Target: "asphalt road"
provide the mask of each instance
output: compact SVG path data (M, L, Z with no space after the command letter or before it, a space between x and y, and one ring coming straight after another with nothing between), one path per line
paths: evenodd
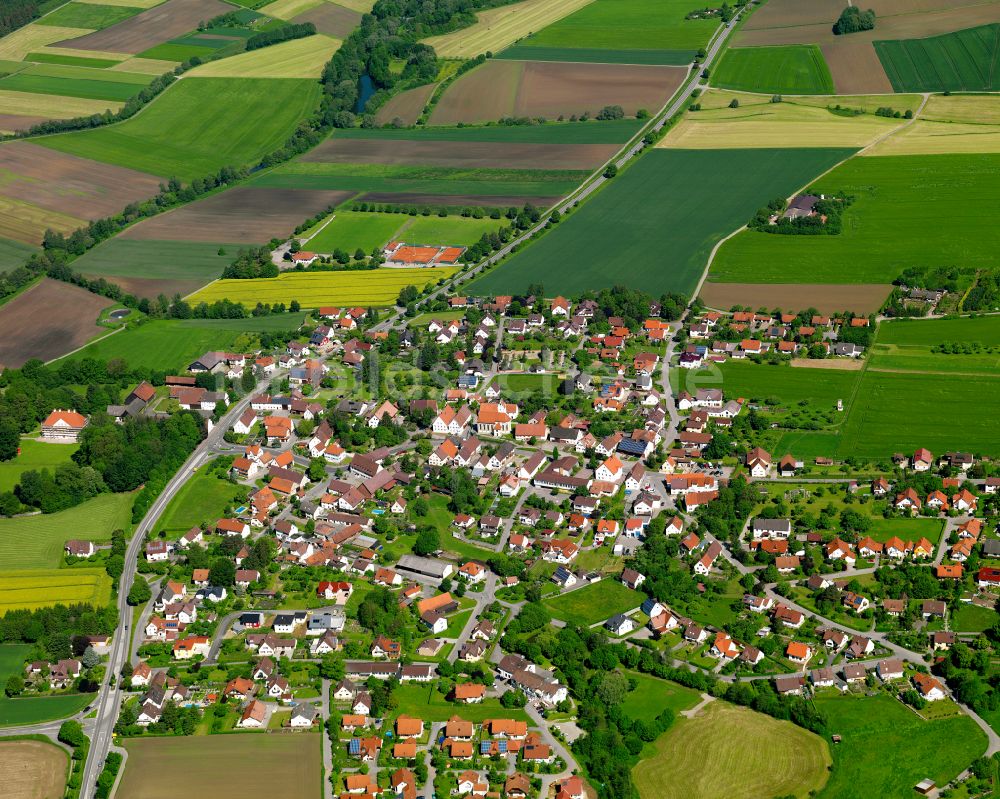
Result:
M91 737L91 743L82 778L81 799L92 799L98 778L111 745L113 729L119 713L122 695L119 685L120 670L130 654L132 607L127 604L127 597L134 580L139 556L143 548L145 538L169 503L186 483L196 469L204 463L223 439L226 430L239 418L249 405L253 395L271 383L270 378L260 383L255 391L233 404L207 437L202 441L153 504L138 526L129 543L118 591L119 626L114 636L104 679L96 705L97 715Z

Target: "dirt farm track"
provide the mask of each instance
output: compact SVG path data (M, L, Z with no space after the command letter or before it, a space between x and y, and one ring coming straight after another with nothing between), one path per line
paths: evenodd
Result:
M30 357L46 361L56 358L81 346L106 329L97 325L96 321L102 309L111 304L110 300L67 283L44 278L38 283L0 307L0 367L21 367Z

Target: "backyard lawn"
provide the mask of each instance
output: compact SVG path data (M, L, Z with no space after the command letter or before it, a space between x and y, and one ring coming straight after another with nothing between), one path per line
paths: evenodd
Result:
M80 447L75 444L64 444L46 443L30 439L22 439L20 443L20 451L17 457L9 461L0 462L0 492L12 491L23 471L44 469L54 470L57 466L69 462L73 453Z
M485 698L482 702L470 705L461 705L452 703L436 690L436 685L412 683L399 686L392 694L398 702L397 713L421 718L426 722L437 722L446 721L456 715L464 719L478 723L491 718L512 718L518 720L528 720L527 714L520 708L508 709L502 707L497 698Z
M874 697L850 696L819 696L814 701L815 707L827 718L829 734L841 735L841 742L833 747L834 768L827 786L817 794L818 799L909 799L914 795L912 787L921 780L928 777L943 787L986 749L986 736L967 715L924 722L898 701L882 693Z
M606 578L598 582L546 599L542 602L554 617L572 625L587 626L604 621L615 615L638 607L645 598L643 594L628 588L616 579Z

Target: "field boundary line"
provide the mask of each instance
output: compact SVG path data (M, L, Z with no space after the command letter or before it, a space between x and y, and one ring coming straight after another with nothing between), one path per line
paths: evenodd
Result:
M92 344L102 341L126 328L124 324L104 334L93 339L65 354L64 354L45 362L45 366L67 357L71 356Z

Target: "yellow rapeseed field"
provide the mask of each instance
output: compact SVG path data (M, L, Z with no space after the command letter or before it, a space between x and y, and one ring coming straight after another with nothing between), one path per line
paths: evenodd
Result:
M103 568L75 568L8 572L0 572L0 615L14 609L32 609L56 604L89 603L102 606L110 600L111 581Z
M429 267L425 268L382 268L373 270L324 272L287 272L276 278L217 280L187 298L190 303L211 302L226 299L251 307L260 302L269 304L290 302L295 299L305 308L348 305L375 306L385 307L393 305L401 289L411 284L420 289L452 275L457 269L449 267Z

